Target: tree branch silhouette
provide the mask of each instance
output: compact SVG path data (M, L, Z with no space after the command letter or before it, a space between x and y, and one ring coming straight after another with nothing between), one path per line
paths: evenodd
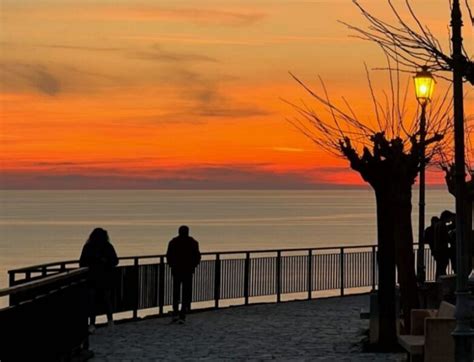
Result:
M336 104L330 97L326 86L320 77L321 91L317 92L294 75L290 73L294 80L306 91L315 105L310 107L304 100L298 103L285 101L295 109L298 115L288 121L319 147L334 155L348 159L351 168L359 173L364 181L370 184L376 194L377 212L377 240L379 251L379 305L381 309L379 345L385 349L391 349L396 343L396 338L394 298L395 282L395 264L398 269L402 302L406 326L410 325L410 310L418 306L417 283L415 274L411 217L412 205L412 187L420 170L422 157L422 149L426 148L425 161L427 165L439 149L444 147L445 135L451 123L449 115L452 105L447 100L447 93L432 103L428 116L426 140L422 146L421 142L418 110L410 117L406 100L409 86L405 87L405 94L400 94L400 72L389 71L390 92L384 93L384 102L380 102L373 85L366 66L366 73L374 118L372 122L368 119L361 120L349 102L343 96L340 104Z
M453 58L442 47L440 43L427 26L424 26L415 13L409 0L405 0L405 9L409 14L407 20L402 16L400 10L394 5L393 0L386 0L397 22L395 25L385 22L374 16L363 7L358 0L353 0L353 2L367 22L367 27L363 28L340 21L346 26L357 34L355 37L373 42L379 45L389 58L410 69L426 66L433 71L452 71L453 67ZM464 48L463 67L463 78L474 86L474 63ZM471 18L471 21L474 25L474 18L468 1L466 0L465 3ZM410 21L416 25L409 26Z

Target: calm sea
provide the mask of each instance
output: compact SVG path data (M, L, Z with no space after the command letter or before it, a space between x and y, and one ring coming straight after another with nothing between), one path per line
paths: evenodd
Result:
M371 244L376 241L375 204L373 192L369 190L267 191L127 191L0 191L0 288L7 286L7 270L39 263L78 258L83 244L93 227L102 227L108 230L119 256L165 253L168 240L176 234L178 226L185 224L190 226L192 235L198 240L203 251L208 251L329 246ZM454 199L444 190L427 190L427 222L432 215L439 214L443 209L454 209ZM417 224L417 195L415 191L413 216L415 235Z

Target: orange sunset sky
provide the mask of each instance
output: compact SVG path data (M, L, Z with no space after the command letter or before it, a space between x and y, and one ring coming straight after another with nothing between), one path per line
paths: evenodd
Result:
M323 152L285 120L295 115L295 111L281 100L311 100L289 76L289 70L310 85L318 86L317 77L323 78L332 96L348 98L362 117L370 117L364 62L371 68L385 66L384 56L376 45L350 37L351 33L339 20L364 27L364 20L350 0L314 1L282 0L174 0L170 1L154 0L3 0L1 4L0 59L1 89L1 165L0 188L306 188L329 184L362 184L360 177L349 169L348 163ZM438 37L448 53L449 2L416 0L413 5L420 18ZM373 14L393 21L384 0L361 1ZM465 18L464 36L467 50L472 44L472 27ZM383 72L375 71L374 79L380 91L385 88ZM429 183L442 183L441 173L429 173ZM467 95L466 115L472 113L472 95ZM408 101L416 108L415 94L409 93ZM437 92L446 87L446 82L439 78ZM466 84L466 92L473 88Z

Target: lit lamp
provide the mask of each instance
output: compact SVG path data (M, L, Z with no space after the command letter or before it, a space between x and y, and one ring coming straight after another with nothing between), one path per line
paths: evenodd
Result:
M423 66L421 71L417 72L414 77L416 97L421 106L423 107L431 101L433 92L435 87L435 81L432 75L428 70L429 67Z
M419 225L418 240L419 244L417 254L417 277L419 282L421 283L425 282L424 246L425 210L425 149L426 127L426 106L431 101L433 92L435 87L435 81L432 75L424 65L421 70L417 72L414 78L416 97L421 107L420 126L419 135L420 133L420 167L419 190Z

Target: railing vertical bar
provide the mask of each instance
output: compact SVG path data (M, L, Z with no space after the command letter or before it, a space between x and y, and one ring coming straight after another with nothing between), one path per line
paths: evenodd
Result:
M317 265L317 280L318 290L322 290L324 281L324 275L322 275L322 266L324 262L324 258L323 254L319 254L317 258L318 261L316 265Z
M220 254L216 252L215 263L215 271L214 290L215 308L219 308L220 289L221 277L221 269Z
M376 283L376 247L374 246L372 246L372 284L372 291L375 291Z
M313 254L313 250L311 248L309 252L311 255L311 266L310 275L312 284L311 285L311 298L313 290L317 290L317 265L316 260L317 262L317 257ZM313 270L314 272L314 277L313 274Z
M245 305L249 305L249 287L250 267L250 253L246 251L246 255L244 267L244 293Z
M332 264L331 255L325 254L324 257L324 262L325 262L321 268L322 278L322 282L323 290L332 289L332 277L331 279L332 273ZM330 275L325 275L324 265L325 266L326 266L329 265L329 268L326 269L328 274Z
M153 279L155 283L155 286L153 298L153 303L155 306L159 306L159 287L160 269L160 264L158 264L154 270L154 277Z
M9 277L9 287L11 287L15 285L15 276L16 276L14 271L8 271Z
M133 319L137 319L138 318L139 298L139 286L140 282L139 277L139 265L138 267L139 262L138 258L134 258L134 265L135 283L136 290L135 288L135 293L133 315Z
M344 294L344 277L345 269L344 264L345 260L344 255L344 249L342 246L340 249L340 284L341 282L340 289L340 293L342 297Z
M336 288L336 286L334 282L333 274L334 270L334 261L333 259L334 255L326 255L327 258L325 259L328 259L330 264L329 273L330 273L330 277L328 277L328 283L325 289L332 289ZM328 286L329 284L329 288Z
M232 285L235 278L234 277L238 274L236 273L229 273L229 269L231 265L232 267L233 261L231 260L226 260L222 262L223 268L223 273L224 277L223 280L224 280L222 288L223 292L222 294L224 299L225 298L231 296L233 296L230 291L234 291L235 289L236 288L229 289Z
M276 287L277 301L278 303L281 302L281 251L278 251L277 253L276 268Z
M159 278L159 312L161 316L163 314L165 295L165 267L164 256L160 257Z

